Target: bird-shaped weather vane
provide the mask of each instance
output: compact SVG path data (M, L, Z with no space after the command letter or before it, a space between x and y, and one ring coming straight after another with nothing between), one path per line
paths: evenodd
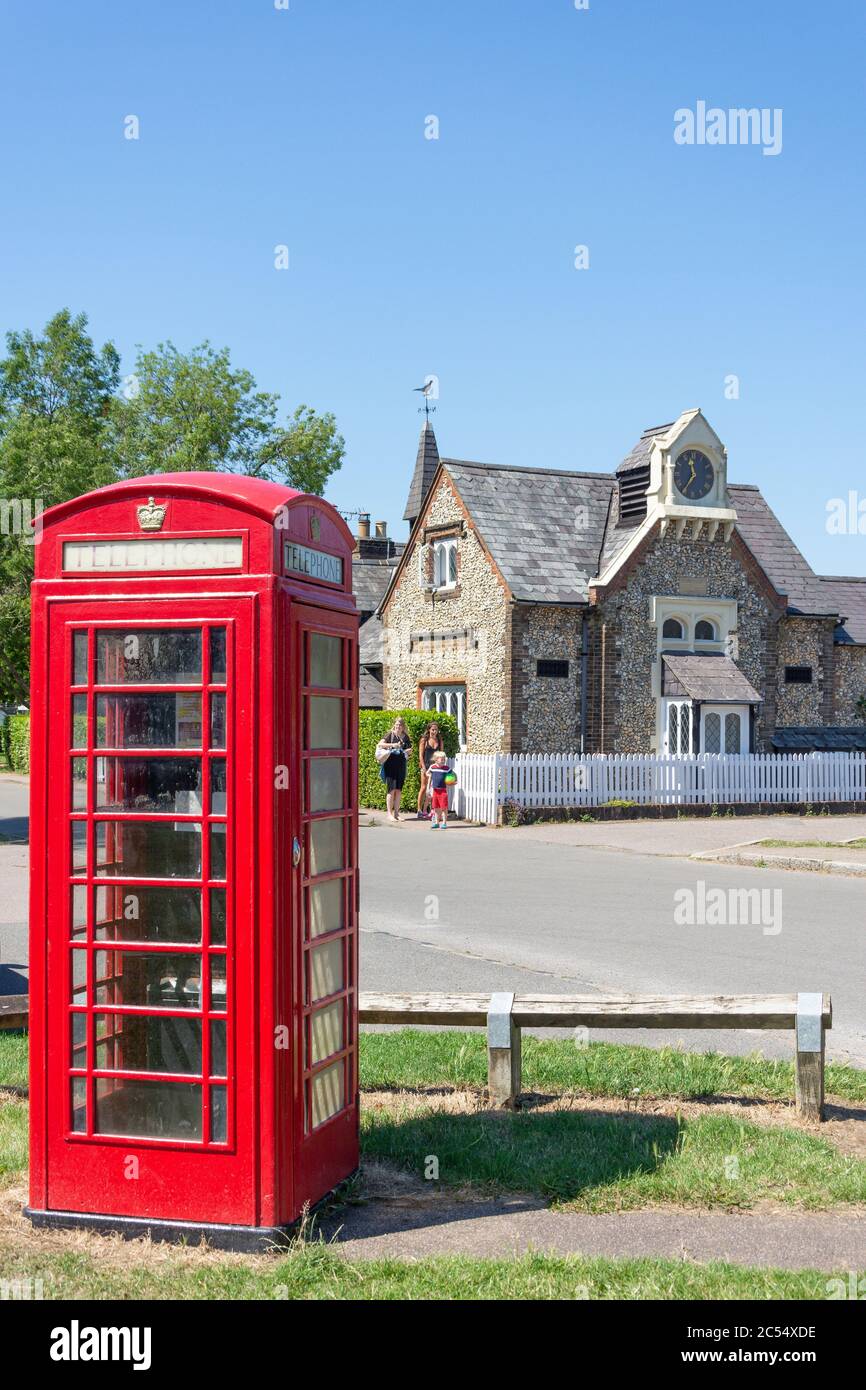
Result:
M413 388L414 391L422 393L424 397L424 403L422 407L419 407L419 413L423 412L428 421L431 413L434 413L437 407L429 404L431 396L433 396L436 385L436 377L429 376L422 387Z

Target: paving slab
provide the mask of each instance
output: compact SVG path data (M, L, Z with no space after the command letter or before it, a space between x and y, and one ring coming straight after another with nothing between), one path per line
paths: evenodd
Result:
M698 852L725 849L770 839L802 842L816 840L839 842L866 838L866 814L831 816L784 815L690 817L686 814L681 819L592 822L573 821L528 825L517 828L480 826L460 821L450 821L448 831L475 837L511 839L517 853L520 846L537 843L615 851L621 853L687 858ZM365 825L380 826L390 834L416 835L430 833L429 822L416 820L413 814L407 814L395 827L380 811L363 811L362 820ZM840 853L829 857L848 858Z
M866 1215L865 1211L738 1213L670 1208L598 1215L551 1211L541 1200L519 1196L485 1202L456 1202L444 1197L421 1205L411 1201L377 1202L342 1209L322 1222L322 1230L347 1257L417 1259L435 1255L460 1254L490 1258L515 1256L530 1251L618 1258L657 1257L703 1262L715 1260L750 1266L856 1272L866 1269Z

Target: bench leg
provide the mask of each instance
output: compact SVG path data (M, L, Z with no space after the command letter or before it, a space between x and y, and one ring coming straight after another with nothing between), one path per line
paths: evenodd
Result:
M822 1121L824 1117L824 1082L825 1030L823 1024L823 996L819 994L798 994L797 1010L795 1078L796 1107L798 1114L809 1120Z
M491 1104L500 1108L515 1108L519 1097L521 1084L521 1030L514 1024L512 1012L514 999L514 993L499 993L491 996L488 1012L488 1087Z

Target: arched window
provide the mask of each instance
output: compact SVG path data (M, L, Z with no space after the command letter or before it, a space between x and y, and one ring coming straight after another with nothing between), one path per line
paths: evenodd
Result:
M663 638L680 640L684 638L685 634L683 623L678 618L669 618L664 621L662 632Z
M716 641L716 630L714 624L708 620L701 620L697 622L695 629L695 641Z
M434 583L437 588L446 589L456 587L458 562L457 557L457 541L454 537L434 542L433 550L434 564Z

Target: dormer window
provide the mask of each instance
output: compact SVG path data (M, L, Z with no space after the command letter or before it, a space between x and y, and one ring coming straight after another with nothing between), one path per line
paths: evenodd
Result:
M683 623L677 618L667 618L663 624L662 635L664 639L673 640L683 640L686 634Z
M458 566L457 557L457 540L455 536L435 541L433 545L433 581L435 589L449 589L456 587Z

